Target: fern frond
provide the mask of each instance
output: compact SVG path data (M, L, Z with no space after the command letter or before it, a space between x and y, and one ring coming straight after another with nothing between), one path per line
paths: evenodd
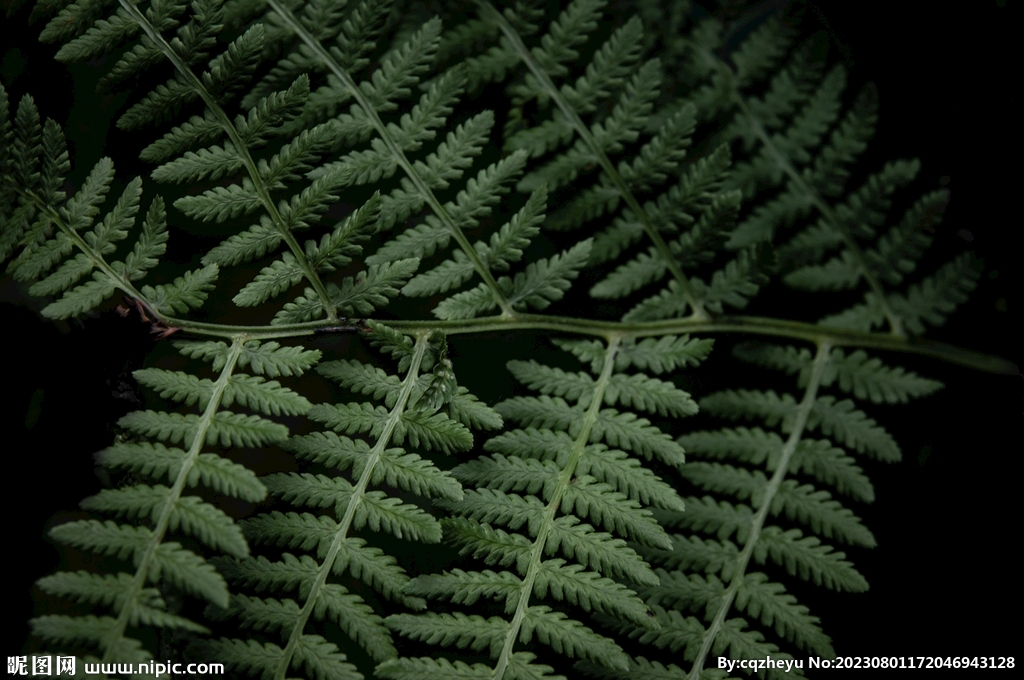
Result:
M117 242L127 238L135 223L142 191L141 180L135 179L129 183L114 206L97 225L95 219L114 179L113 163L107 158L98 162L79 191L23 241L25 248L8 265L13 275L20 280L36 280L29 291L34 295L62 294L60 298L45 307L43 313L52 318L67 318L91 311L118 290L145 304L151 310L158 313L180 313L202 305L217 276L216 267L186 273L172 284L136 288L131 282L143 277L164 251L166 240L166 217L161 199L157 198L150 205L141 235L125 260L110 261L106 257L117 250ZM57 127L47 125L44 142L52 131L54 138L62 141L56 147L63 150L63 136ZM64 163L67 151L60 151L56 161L51 157L44 165ZM80 284L81 279L91 274L90 280ZM79 253L68 258L75 249Z
M461 464L452 472L464 484L478 487L466 490L462 499L437 501L440 506L457 516L445 523L446 536L462 553L514 571L458 571L436 576L421 576L412 582L412 592L426 597L447 599L469 606L484 598L503 601L511 622L461 614L418 617L399 615L388 619L405 636L488 651L498 674L511 667L515 641L529 641L532 635L561 653L624 668L625 657L618 646L567 615L531 601L532 597L558 599L590 612L610 614L650 628L651 616L634 594L608 577L625 577L637 583L656 584L656 575L616 534L667 550L672 542L643 503L679 510L684 506L674 491L626 451L648 457L659 454L674 465L682 461L682 450L642 418L600 407L603 402L640 403L661 393L681 400L681 390L638 373L630 376L615 373L620 342L617 338L603 351L586 343L569 345L583 362L593 362L599 376L567 372L534 362L511 362L509 368L521 381L545 394L538 397L515 397L497 405L500 414L524 427L493 437L485 446L493 455ZM663 344L670 361L695 360L695 349L688 339ZM408 668L404 659L384 668ZM627 451L608 449L600 440ZM562 396L580 402L574 408Z
M181 528L184 533L194 536L209 546L227 554L239 556L248 554L248 548L241 532L228 516L213 506L202 502L199 497L179 497L172 510L168 522L168 527L172 532ZM151 487L145 484L117 489L105 489L95 496L86 499L81 503L84 509L132 518L148 517L152 520L157 519L167 502L170 489L161 485Z
M396 108L394 100L408 95L410 86L416 84L436 52L441 23L435 18L420 26L401 47L386 54L372 78L357 84L353 73L367 62L345 58L336 49L327 50L314 34L322 31L298 19L282 6L272 8L297 35L301 46L289 58L329 72L328 85L313 93L304 118L307 122L328 118L342 101L356 100L349 113L339 117L341 141L349 144L371 138L372 150L348 153L342 160L313 170L313 178L332 168L347 168L356 183L390 175L399 167L406 174L401 186L383 198L379 224L386 229L418 212L426 204L434 211L425 224L407 233L409 243L391 242L396 251L382 250L367 261L377 265L396 258L422 257L447 244L453 236L499 307L509 310L507 301L482 260L461 231L473 225L494 199L496 190L483 185L496 182L482 173L454 203L443 204L434 193L460 178L484 144L494 116L486 111L458 126L438 148L422 160L411 161L405 156L433 138L462 88L464 74L458 70L444 74L432 83L412 112L396 123L385 124L378 114ZM501 175L502 162L493 167ZM517 164L514 154L509 161Z
M251 502L262 501L266 495L266 489L258 480L254 473L243 466L211 453L203 453L196 458L186 478L186 484L191 487L202 483L217 492ZM121 468L157 479L175 480L186 458L186 452L180 449L166 447L159 443L140 442L135 444L117 444L99 453L98 462L112 468Z
M198 408L201 414L141 410L124 417L121 425L141 435L184 442L185 450L144 441L118 444L102 452L98 458L102 465L172 482L170 486L137 483L103 491L81 503L85 510L120 517L135 524L83 520L59 525L52 530L56 540L97 552L135 561L136 575L121 572L111 576L79 576L45 584L54 594L92 601L112 610L97 644L106 655L139 643L128 636L129 628L156 626L206 632L206 628L168 611L159 591L144 584L167 584L221 607L228 605L227 584L210 561L169 538L178 534L192 537L202 546L239 558L249 555L249 547L239 527L225 512L196 496L182 495L185 486L207 485L218 493L254 502L264 499L267 489L247 468L202 449L214 445L256 446L287 438L287 427L252 414L232 413L226 409L238 403L252 410L273 415L304 412L309 406L305 399L272 381L239 373L242 363L259 369L259 344L238 338L226 343L184 343L179 347L184 355L213 360L220 374L213 381L185 373L152 368L137 371L138 381L167 398ZM300 371L303 360L314 364L320 353L290 347L281 354L280 372ZM101 584L122 584L104 596L96 588ZM94 625L83 619L75 619L85 630Z
M946 264L934 275L911 287L906 295L891 294L886 297L884 303L873 293L866 294L864 303L821 320L822 325L833 327L869 330L884 323L886 305L899 313L903 325L909 330L916 333L924 332L926 323L937 326L944 324L947 315L968 298L968 294L975 288L981 269L980 262L967 253Z
M552 302L560 299L589 257L591 242L588 238L562 254L529 265L524 273L518 274L511 283L510 303L514 305L527 306L543 309L549 306Z
M829 366L822 379L822 386L828 386L837 381L841 390L852 393L859 399L868 399L877 403L885 402L894 403L905 402L912 398L928 395L941 387L941 383L924 378L900 368L889 368L876 358L870 358L863 350L847 355L837 349L832 351ZM790 374L799 374L799 384L804 387L808 382L811 370L810 355L805 349L799 351L792 347L783 348L776 346L747 344L737 348L736 355L740 359L768 367L782 370Z
M835 436L846 446L890 462L900 460L899 448L891 435L855 407L854 401L848 400L836 401L833 396L819 397L813 406L807 422L807 427L812 430L818 428L826 435ZM787 394L781 397L772 391L758 392L743 390L727 390L704 397L701 401L701 407L707 412L726 418L735 419L744 416L763 419L770 427L781 422L781 430L785 433L791 433L796 412L796 401Z
M471 447L473 437L465 427L439 412L416 410L413 405L430 383L419 375L432 359L429 336L419 336L414 344L383 325L374 325L374 332L398 356L406 374L403 379L357 361L334 361L318 366L319 372L353 393L383 401L386 406L354 403L333 407L318 404L308 411L311 418L346 432L370 432L373 444L319 431L290 440L286 447L300 457L322 465L333 474L279 473L263 478L271 494L293 505L328 509L332 516L274 512L250 519L243 525L248 535L258 542L315 553L316 557L283 553L281 562L268 564L270 572L251 558L233 563L228 574L242 583L264 591L279 582L298 599L236 598L231 614L239 617L242 625L259 631L270 626L285 644L273 667L280 672L302 659L301 640L311 637L304 632L313 619L336 622L346 634L379 662L397 657L396 648L375 609L356 593L326 579L328 574L359 579L388 597L422 609L414 593L405 589L408 578L392 557L350 534L362 529L410 540L436 544L442 537L439 521L417 506L368 485L384 483L405 491L457 501L463 498L461 484L428 460L394 445L404 443L447 452ZM337 474L351 467L354 482ZM285 611L283 618L272 612Z
M100 314L115 293L161 339L180 332L179 352L131 373L149 401L117 421L117 443L97 455L105 488L82 502L83 517L55 525L53 539L94 556L86 570L60 572L38 581L48 602L31 626L41 640L87 654L88 663L147 662L187 638L238 675L327 679L390 678L725 678L707 658L794 660L789 652L835 656L821 621L793 595L818 587L857 592L868 586L840 545L873 548L876 538L856 515L876 494L856 455L894 463L901 453L878 408L935 392L941 384L868 355L868 347L961 359L970 354L915 337L944 322L979 282L980 262L967 253L936 270L925 259L950 195L942 189L902 200L923 165L914 159L857 169L877 126L878 102L873 85L847 97L845 69L825 61L824 38L797 44L792 22L771 12L741 13L729 3L710 14L687 0L541 0L463 3L308 0L38 0L59 60L100 66L98 93L135 88L115 124L137 141L155 183L176 183L169 208L147 180L118 176L109 157L74 172L61 126L0 86L0 258L52 319ZM484 347L460 338L541 330L581 364L547 361L543 348L506 363L517 388L490 406L466 389L479 380L504 390L500 374L463 375ZM817 349L751 343L734 348L751 380L709 393L696 369L711 352L707 332L779 337ZM777 277L791 289L767 304L787 318L740 314ZM209 241L197 255L168 249L169 226ZM760 367L795 377L796 392L761 380ZM302 334L331 349L333 357L287 343ZM586 284L596 316L579 310L576 282ZM228 298L238 307L235 321L212 314ZM821 296L818 324L804 316ZM235 460L258 462L263 478ZM833 290L849 298L829 308Z

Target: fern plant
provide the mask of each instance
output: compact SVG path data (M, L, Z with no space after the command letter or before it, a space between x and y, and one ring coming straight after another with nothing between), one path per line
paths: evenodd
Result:
M95 663L107 674L156 675L160 660L223 662L234 677L385 678L726 677L717 660L831 658L854 643L828 634L835 607L819 590L863 592L874 577L856 564L877 541L863 515L885 464L902 457L885 405L929 396L942 384L926 376L945 362L996 373L1017 373L1008 360L922 337L966 302L981 278L981 259L967 252L933 264L927 249L943 241L949 190L917 189L923 165L911 159L862 164L879 119L875 89L847 96L845 67L828 58L825 39L800 34L794 13L704 9L684 2L448 3L268 0L42 2L21 12L45 23L41 37L119 112L102 158L68 153L67 131L18 84L0 84L0 259L50 320L88 319L112 310L149 325L156 345L110 385L137 407L118 416L99 455L101 489L74 489L85 514L54 523L48 537L63 546L63 565L39 581L28 650Z

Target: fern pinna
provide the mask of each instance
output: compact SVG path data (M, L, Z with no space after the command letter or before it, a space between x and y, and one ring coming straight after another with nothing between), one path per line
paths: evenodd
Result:
M642 591L663 626L655 633L636 628L627 633L661 649L671 649L693 666L690 674L677 665L668 669L663 677L699 677L710 658L774 659L780 665L768 669L768 677L802 676L801 668L785 665L795 659L751 625L756 622L804 653L831 659L836 654L818 619L777 581L783 573L838 591L864 592L868 582L832 543L874 548L875 539L852 511L833 498L833 494L864 504L874 500L873 486L847 450L891 463L899 460L900 452L892 437L852 401L820 394L833 385L863 401L897 403L938 390L941 383L886 366L860 352L848 355L823 343L814 356L806 349L759 344L737 346L736 355L745 361L797 375L803 397L758 390L728 390L708 395L700 401L702 411L723 419L761 422L769 428L743 426L689 433L678 440L697 459L679 470L698 495L686 497L686 512L661 516L667 527L687 531L673 536L672 551L643 551L654 565L661 582ZM766 568L769 573L753 571L754 565Z
M504 617L456 613L400 614L388 618L388 625L416 640L488 653L492 663L471 665L424 657L387 662L377 672L388 678L441 678L548 677L552 669L529 643L536 640L571 658L587 659L612 667L628 667L628 657L614 641L592 630L572 613L540 603L544 598L648 626L649 612L633 591L608 576L652 585L657 579L623 537L651 547L669 547L668 537L646 506L680 510L684 507L674 490L641 464L638 457L674 466L683 463L683 449L646 419L611 407L618 405L681 417L697 411L690 396L670 383L638 373L627 375L620 371L633 365L650 366L651 341L638 344L614 338L604 347L598 342L566 343L570 349L590 362L592 373L570 373L535 362L514 362L508 367L519 380L541 393L541 397L516 397L498 404L498 413L524 427L491 438L483 447L492 454L456 467L452 473L467 486L464 499L440 503L455 516L445 522L449 539L462 553L504 570L459 570L416 578L409 587L416 594L470 606L482 598L495 598L504 604ZM667 366L696 362L709 348L707 343L673 338L656 360Z
M211 646L210 655L262 677L282 677L294 666L303 666L316 677L361 678L337 646L318 635L303 634L310 619L331 621L379 663L398 655L383 620L358 594L327 578L350 574L390 600L421 610L425 602L408 591L408 578L393 558L357 534L363 529L367 537L382 532L404 539L431 543L441 540L441 524L418 506L369 487L383 483L402 491L456 501L464 498L460 483L402 445L450 454L471 448L473 438L468 427L501 427L501 418L456 383L451 363L445 356L443 335L438 346L426 333L414 341L386 327L374 325L374 342L396 359L404 377L389 375L380 369L354 361L323 362L316 370L355 394L371 395L384 406L364 402L314 406L307 415L330 429L292 438L286 446L299 458L335 472L352 468L353 481L320 473L278 473L262 479L270 493L300 507L329 509L334 516L278 511L245 520L243 525L249 538L258 543L314 552L315 557L285 553L272 561L263 556L218 562L231 581L277 595L297 591L299 599L236 595L228 612L213 615L236 614L245 628L279 631L282 644L222 640ZM345 435L370 435L372 444Z
M857 455L894 463L900 450L869 402L898 402L933 392L940 384L874 357L875 351L914 352L995 372L1015 371L1009 362L919 338L965 301L978 279L979 261L968 253L920 277L950 194L943 189L903 198L922 166L908 159L854 172L877 123L875 90L844 100L845 71L828 63L823 40L802 41L785 15L745 24L680 1L534 3L295 0L41 1L32 14L51 18L42 34L62 62L87 61L103 94L129 90L117 126L151 180L118 178L108 157L76 176L62 130L26 94L15 107L0 84L0 257L54 320L87 316L119 302L178 350L133 372L149 404L119 420L117 441L98 456L112 483L81 504L91 517L58 524L50 534L61 543L107 557L43 578L35 645L103 664L104 673L147 676L169 649L231 666L230 673L271 678L724 678L714 658L794 660L834 656L826 614L796 601L813 587L861 592L867 583L845 556L876 541L854 513L875 495ZM559 351L474 370L461 355L523 348L504 341L530 331L548 332ZM759 340L711 355L711 333L755 335ZM169 231L204 241L192 253L168 252ZM717 392L705 378L708 364L724 367ZM795 376L796 393L759 369ZM513 391L481 398L509 373Z

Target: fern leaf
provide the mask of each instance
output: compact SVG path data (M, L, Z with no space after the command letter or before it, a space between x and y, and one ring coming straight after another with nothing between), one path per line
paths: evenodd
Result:
M530 540L521 534L511 533L470 519L459 517L449 517L444 519L443 524L446 537L459 551L461 555L471 555L475 558L483 560L488 565L500 564L504 566L518 563L524 570L532 547Z
M253 472L243 466L211 453L202 453L197 458L185 482L191 487L201 483L220 493L251 502L262 501L266 495L266 489L258 480ZM177 477L185 458L185 452L179 449L166 447L159 443L140 442L132 444L118 444L98 453L98 461L106 466L126 469L158 480L162 478L173 480Z
M538 461L513 457L508 458L496 453L491 459L486 457L458 466L453 472L462 483L482 486L504 492L510 491L523 492L550 498L560 469L550 461Z
M163 397L182 402L190 406L198 402L201 408L205 408L213 392L214 382L208 379L200 379L187 373L166 371L161 369L151 368L133 372L133 377L142 384L155 390Z
M354 278L346 278L341 287L332 294L332 300L340 311L350 314L354 312L365 315L371 313L375 307L386 305L391 297L399 295L399 287L412 276L419 264L419 259L412 258L379 265L373 265L364 273Z
M245 286L233 299L236 305L246 307L259 305L291 288L303 279L304 273L300 265L291 253L284 253L281 259L275 261L263 269L254 280Z
M599 420L595 423L593 438L602 437L609 445L622 447L635 452L648 459L656 457L669 465L677 466L682 464L685 458L683 450L670 437L651 425L646 418L637 418L633 413L618 413L613 409L606 409L601 411Z
M434 309L434 313L439 319L446 320L471 319L485 312L495 309L497 305L493 292L481 283L476 287L449 297L438 304ZM502 278L507 281L507 277Z
M836 401L833 396L819 397L812 408L807 425L810 429L820 428L825 435L834 435L844 444L860 452L865 452L887 461L897 461L900 457L899 449L892 437L872 419L859 411L851 400ZM780 397L772 391L760 392L741 390L728 390L710 395L701 400L701 406L705 411L734 420L742 415L763 419L771 427L781 422L782 432L791 432L796 410L796 402L789 394Z
M743 505L735 506L725 501L716 502L710 495L699 498L689 497L685 499L687 511L681 515L676 523L678 526L717 535L719 540L724 541L735 534L737 542L745 543L750 534L753 516L749 507Z
M287 428L256 416L222 412L217 412L206 433L206 442L212 444L220 440L224 445L245 446L259 446L270 442L283 441L287 436ZM199 424L199 416L192 414L165 413L149 410L130 413L118 421L120 425L140 434L154 437L174 443L185 441L188 447Z
M317 635L302 635L295 648L294 665L302 665L308 673L321 680L361 680L361 675L353 664L347 663L347 656L338 650L334 644Z
M153 199L146 216L142 232L132 251L124 261L124 275L129 280L136 280L143 277L147 271L156 265L159 259L166 252L167 235L166 212L163 199L159 195Z
M90 616L82 617L73 617L58 615L48 615L34 620L32 628L35 635L61 643L80 642L84 641L98 643L102 641L106 633L114 629L116 622L115 618Z
M212 603L223 607L228 605L228 592L226 583L212 566L190 551L181 547L178 543L165 541L159 544L153 558L150 577L166 579L175 585L203 597Z
M175 201L175 206L189 217L206 222L210 221L221 222L257 211L263 206L255 186L250 178L243 178L242 183L208 190L197 196L187 196Z
M507 364L507 368L517 380L533 390L574 401L581 401L581 406L588 406L594 386L594 380L589 376L583 373L568 373L556 367L549 367L534 361L512 361Z
M385 482L390 486L400 488L422 496L434 496L459 501L463 496L461 486L445 473L441 472L431 464L415 454L398 455L390 450L382 456L379 472L375 468L375 476L371 479L371 483Z
M849 400L835 401L834 397L822 397L817 400L811 415L810 427L819 427L824 434L834 436L842 443L860 452L868 454L888 462L898 462L901 456L898 445L889 433L861 411L855 410L854 403Z
M390 616L385 620L388 626L406 636L432 645L457 646L463 648L469 648L475 651L490 650L500 647L509 625L506 621L497 617L484 618L476 615L470 616L456 612L451 614L429 612L418 615L399 614Z
M391 639L390 633L385 626L382 619L358 596L347 592L342 586L335 584L326 584L317 601L315 615L319 618L325 618L336 624L376 661L381 662L397 657L397 652Z
M660 65L656 59L642 65L632 77L611 115L603 122L594 124L591 130L597 149L592 151L583 140L579 140L569 152L558 157L542 168L526 175L517 186L520 191L531 191L544 184L556 188L576 178L584 166L597 160L593 153L616 153L622 150L624 143L635 141L649 114L660 84Z
M856 351L848 356L836 348L832 353L828 368L821 382L827 387L837 381L842 390L853 393L858 399L870 399L875 402L898 403L933 392L941 387L941 383L924 378L900 368L891 368L883 365L879 359L872 359L863 351ZM809 376L810 356L806 350L799 351L791 347L764 346L747 344L737 348L736 355L743 360L782 370L790 374L799 373L801 387L805 386Z
M361 251L360 241L366 238L380 211L380 196L378 191L363 206L352 213L329 234L323 237L319 245L312 241L306 241L306 250L307 258L313 268L319 271L333 271L351 262L351 257Z
M382 400L387 408L392 408L396 403L401 391L402 381L396 376L390 375L383 370L357 361L349 360L340 360L320 364L317 368L318 373L336 382L343 387L359 394L370 395L376 400Z
M217 145L201 149L197 152L187 151L181 156L156 168L152 173L152 178L157 181L182 183L197 182L207 179L217 180L225 176L232 176L244 167L243 157L229 142L223 146Z
M784 531L776 527L766 527L761 533L753 554L755 560L763 565L770 556L773 562L785 567L791 575L797 575L806 580L811 580L817 585L824 585L832 589L859 592L867 590L867 581L844 559L845 553L835 552L828 546L821 545L820 541L812 536L804 537L798 529Z
M666 416L679 417L696 414L697 405L688 393L679 389L672 383L648 377L642 374L629 375L616 374L612 378L607 390L605 402L611 404L618 403Z
M521 637L528 643L534 636L540 641L550 646L556 651L571 657L587 659L610 666L624 669L628 667L628 658L619 646L610 639L596 633L584 625L568 617L564 613L552 610L545 605L529 607L523 623Z
M234 402L265 414L280 415L299 415L305 413L311 406L310 402L290 389L283 387L276 381L266 381L263 377L233 374L224 391L222 405L229 408Z
M624 452L598 445L589 447L577 470L582 475L591 475L599 481L608 484L614 489L645 504L680 511L684 510L684 503L671 486Z
M838 502L831 500L827 491L817 491L810 485L799 485L793 480L785 480L773 504L772 511L777 514L783 509L789 517L798 519L808 525L816 532L828 537L834 537L850 544L868 547L875 547L876 543L873 536L848 509L842 507Z
M272 643L261 643L251 640L245 641L222 638L218 640L209 642L211 651L216 653L219 658L223 659L225 664L237 669L255 674L266 674L276 669L283 655L283 650L278 646Z
M183 105L192 103L199 98L199 94L191 83L187 81L185 76L179 74L153 89L143 99L132 106L118 119L117 124L120 129L127 131L134 131L150 125L170 119Z
M353 517L353 526L358 529L368 525L375 531L385 530L399 538L407 535L416 540L428 542L438 542L441 536L439 525L415 505L403 504L399 499L387 497L383 492L372 491L363 494ZM342 516L352 497L352 485L340 478L329 478L322 475L293 475L272 475L263 479L272 493L294 503L323 507L335 506L338 514Z
M93 280L65 292L61 299L46 306L42 311L45 316L55 319L64 319L82 314L94 308L114 293L116 289L115 283L101 273L95 272Z
M239 556L248 555L248 547L240 531L230 518L221 511L193 496L179 498L175 503L168 522L168 528L175 532L180 526L184 533L195 536L208 545L228 554ZM82 508L125 516L132 518L149 515L155 521L166 503L170 490L163 486L136 485L119 489L106 489L82 502Z
M501 416L493 409L480 401L465 388L460 386L454 393L448 406L448 415L452 419L471 429L477 429L492 430L501 428L503 424Z
M448 507L467 517L483 523L502 523L515 530L528 524L532 534L539 526L544 508L543 502L533 496L525 496L488 489L465 490L463 500L457 505L451 505L446 501L437 501L443 507Z
M649 510L642 510L638 503L613 490L606 484L598 482L592 478L584 476L579 478L565 493L562 508L571 513L575 508L578 514L592 519L595 524L602 524L605 529L629 536L639 542L668 549L671 543L664 531L658 524Z
M657 373L662 373L700 363L709 355L714 341L709 339L699 339L686 336L664 336L657 338L646 338L640 341L624 342L616 357L616 370L623 370L631 366ZM562 346L575 354L583 361L594 361L589 353L584 354L584 345L565 343L560 341Z
M981 263L968 253L958 257L938 270L934 275L911 287L906 296L894 296L889 302L908 330L914 333L924 333L926 324L937 326L944 324L947 316L968 299L968 295L973 290L980 275Z
M837 449L826 440L803 440L797 448L791 461L790 470L801 471L814 477L824 483L835 487L839 492L869 503L874 500L874 491L870 482L859 467L841 449Z
M249 110L245 118L240 117L236 118L235 126L242 140L251 148L257 147L271 134L297 116L309 95L310 86L308 74L298 74L286 90L277 91L261 98ZM245 100L251 98L247 94Z
M370 452L369 446L361 440L351 440L346 437L340 437L332 432L315 432L304 436L291 438L284 446L297 456L342 471L350 467L354 468L354 474L361 477L363 465Z
M554 599L567 601L588 611L598 611L643 626L650 625L646 606L632 591L620 584L591 571L586 571L581 565L567 564L564 559L556 558L542 563L534 587L535 594L539 597L545 597L549 591Z
M518 274L512 282L509 300L513 305L530 306L539 309L545 309L554 301L560 300L570 286L570 282L577 277L579 271L587 261L592 241L588 239L579 243L569 250L553 257L530 264L524 273Z
M182 277L178 277L172 284L163 284L155 287L144 286L141 291L152 307L158 311L166 313L185 313L191 308L197 308L203 304L213 287L219 271L216 265L210 265L201 269L187 272Z
M736 593L736 606L744 610L767 626L773 626L778 634L792 640L808 651L825 656L832 656L836 653L827 635L822 633L817 617L812 617L805 606L798 604L796 598L786 593L781 584L769 582L764 573L754 572L745 576Z
M690 573L700 571L711 574L720 574L723 579L730 580L734 575L740 551L732 541L705 540L698 536L683 536L679 534L672 536L673 547L672 551L663 551L647 548L642 551L652 562L659 564L667 570L678 570Z
M478 572L465 572L459 568L445 574L435 574L418 577L409 583L408 591L412 594L422 596L443 597L459 604L475 604L481 597L505 599L510 604L516 604L518 593L522 583L518 577L508 572L497 573L489 570Z
M274 227L268 218L264 217L259 225L255 225L246 230L232 236L205 254L202 261L207 265L215 264L221 266L234 265L248 260L260 258L273 251L279 246L283 238L279 230Z

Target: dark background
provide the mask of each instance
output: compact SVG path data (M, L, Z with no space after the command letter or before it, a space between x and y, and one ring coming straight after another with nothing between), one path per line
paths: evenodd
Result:
M875 505L856 509L879 541L877 549L846 551L872 586L867 594L837 594L813 589L798 594L822 620L840 655L1011 655L1019 651L1019 608L1017 541L1022 378L986 375L920 358L893 357L887 359L946 382L942 393L907 406L871 409L871 414L892 431L904 450L904 462L890 466L864 464L877 489ZM1020 26L1018 5L987 0L947 10L934 5L874 1L831 3L807 7L805 22L830 31L834 58L847 62L851 93L870 79L878 85L881 101L879 129L862 166L872 169L893 158L920 157L924 164L915 187L919 193L943 184L952 191L952 201L936 242L941 253L973 248L987 267L971 302L931 336L1020 362L1020 271L1018 185L1020 176L1019 75L1011 59ZM17 653L27 633L26 622L34 610L34 580L59 568L61 556L44 537L47 528L73 515L81 499L100 488L91 455L111 443L115 419L135 407L121 383L152 347L143 325L108 312L80 323L40 322L35 301L27 301L22 288L6 277L0 279L0 314L6 369L3 417L8 590L3 617L10 632L6 654ZM38 29L0 18L0 75L14 103L26 91L78 141L72 161L90 166L100 156L106 119L120 101L79 97L69 70L49 60L53 49L33 45ZM486 394L489 378L471 358L499 350L517 357L517 347L492 337L486 353L464 345L460 381Z

